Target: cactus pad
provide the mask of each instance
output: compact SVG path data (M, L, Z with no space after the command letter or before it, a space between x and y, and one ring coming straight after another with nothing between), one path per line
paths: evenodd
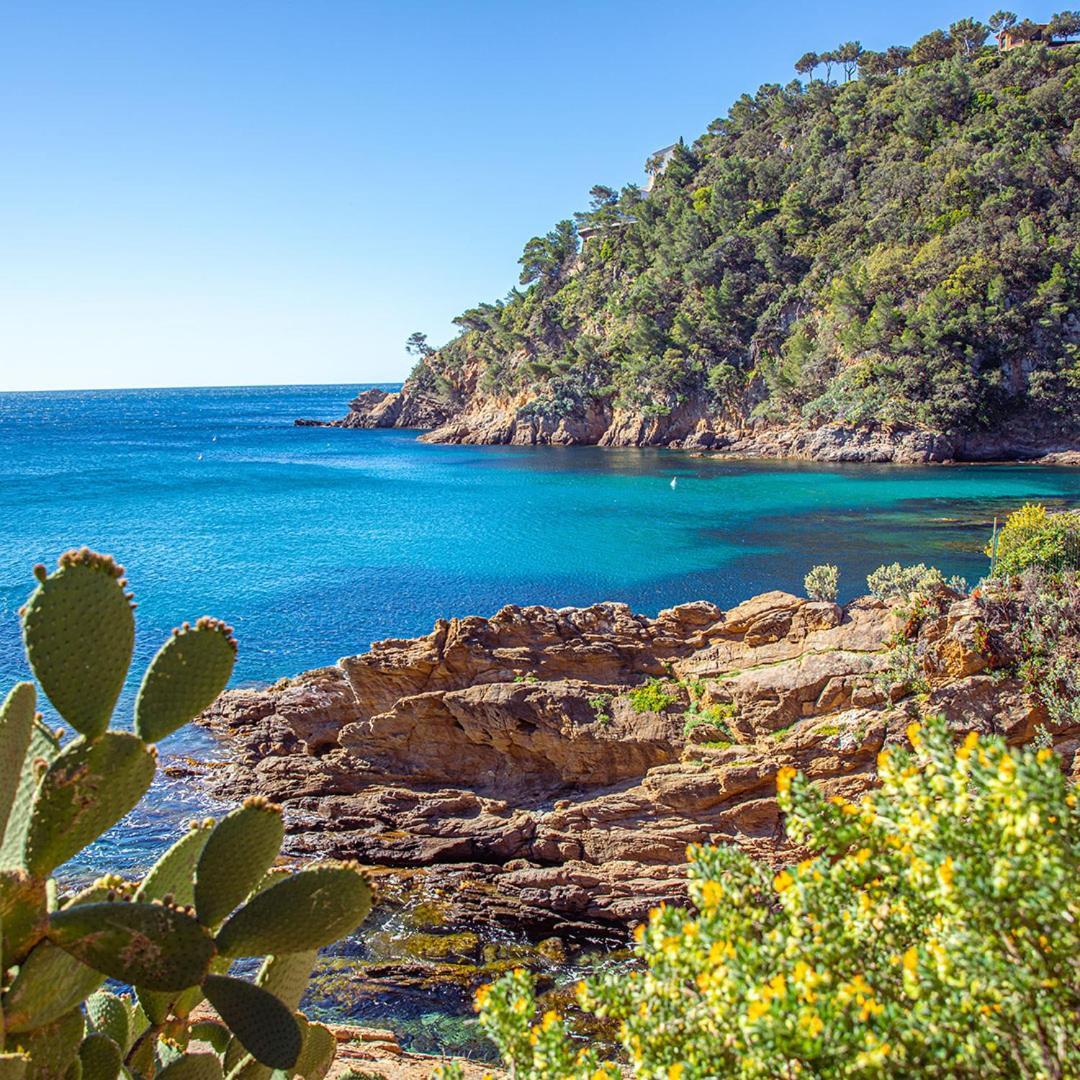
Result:
M303 1037L301 1053L295 1068L296 1074L306 1080L323 1080L333 1063L336 1052L336 1040L330 1029L323 1025L304 1021L301 1025Z
M302 1046L301 1031L292 1013L276 996L246 981L226 976L212 975L207 977L203 985L207 998L244 1048L261 1063L275 1069L291 1070L297 1062Z
M366 877L355 863L324 863L298 872L277 882L255 896L226 922L217 936L218 949L225 955L236 957L309 951L324 947L356 929L371 909L371 889Z
M31 878L25 871L15 870L0 871L0 948L5 966L19 963L43 935L47 916L45 883L38 879Z
M275 995L292 1010L297 1010L315 964L317 955L315 951L308 951L267 957L260 969L256 979L256 983Z
M58 569L39 583L23 610L23 632L27 655L38 682L61 716L78 732L93 738L105 731L131 662L134 640L134 619L129 599L120 580L124 571L109 558L83 549L62 555Z
M100 989L85 1001L87 1015L91 1029L112 1039L125 1052L132 1041L131 1019L127 1003L117 995Z
M36 694L32 683L19 683L10 691L0 708L0 775L5 779L0 788L0 837L2 837L18 790L17 779L21 773L30 744L34 726Z
M149 871L135 894L135 900L162 900L171 895L174 904L187 905L194 903L194 871L211 830L211 825L204 823L194 823L185 835L168 849Z
M63 1080L67 1071L77 1060L84 1032L84 1020L81 1011L75 1009L49 1024L29 1032L10 1036L7 1041L7 1048L21 1051L31 1057L27 1071L27 1080Z
M27 1055L19 1053L8 1053L0 1052L0 1080L24 1080L30 1060Z
M102 984L104 976L79 962L63 950L46 941L37 944L26 958L2 1000L5 1024L9 1033L19 1033L48 1024L78 1006Z
M48 932L49 939L89 966L113 978L151 990L181 990L198 984L207 973L214 951L213 941L199 923L184 911L154 903L106 902L69 907L51 916Z
M83 1039L79 1049L82 1080L116 1080L123 1068L122 1054L119 1046L106 1035L92 1032Z
M215 1053L186 1053L172 1061L156 1074L155 1080L222 1080L223 1072L220 1060Z
M215 701L227 684L235 662L236 646L229 627L217 620L204 617L192 628L185 624L160 649L147 668L135 704L135 733L148 742L156 743L191 720Z
M228 1028L223 1024L214 1020L200 1020L192 1024L190 1028L190 1037L192 1041L202 1042L211 1046L219 1055L224 1053L231 1037Z
M29 828L33 803L38 783L46 768L60 752L60 744L55 734L40 721L35 719L21 772L16 773L18 779L0 849L0 867L22 868L26 834Z
M285 833L280 808L260 798L252 798L220 820L211 833L197 864L194 889L195 905L199 919L205 926L216 926L245 899L261 880L278 853Z
M156 755L139 739L131 734L112 731L93 741L81 738L68 745L54 760L38 786L25 845L25 866L35 876L45 876L100 836L134 807L149 788L156 766Z

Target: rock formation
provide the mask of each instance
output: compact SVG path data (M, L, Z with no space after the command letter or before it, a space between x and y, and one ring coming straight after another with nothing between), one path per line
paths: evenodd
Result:
M774 797L777 768L789 764L805 771L831 793L853 797L874 782L875 756L919 714L943 712L958 730L996 731L1022 743L1044 724L1071 767L1080 736L1080 725L1054 722L1025 689L995 628L1007 609L943 590L919 615L868 597L843 607L771 591L724 612L706 601L681 605L650 619L612 602L578 610L507 606L492 617L441 620L425 638L380 641L368 652L258 690L228 691L202 719L234 747L233 762L208 777L216 793L234 798L257 792L285 805L290 855L348 857L422 878L424 888L445 902L450 924L524 926L537 935L589 936L620 931L661 900L679 901L688 843L734 843L767 860L791 858Z
M347 415L331 422L299 418L296 425L350 428L401 428L422 430L421 441L440 443L533 445L597 445L609 447L663 447L715 453L737 458L795 459L842 463L942 463L960 461L1040 461L1047 464L1076 465L1080 459L1071 427L1057 430L1042 417L1036 422L1022 417L991 432L974 432L950 435L918 428L826 424L818 426L780 425L753 418L735 422L716 415L706 400L691 398L666 416L648 416L611 408L610 403L595 400L586 408L556 418L531 408L529 396L505 397L482 393L474 388L442 397L408 383L401 391L365 390L350 402Z

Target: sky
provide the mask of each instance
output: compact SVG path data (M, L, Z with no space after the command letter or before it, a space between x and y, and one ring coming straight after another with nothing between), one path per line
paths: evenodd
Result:
M515 283L523 243L586 205L591 185L643 182L646 156L681 137L693 140L744 91L794 77L792 62L803 53L857 38L868 49L903 43L963 16L990 14L955 2L859 3L647 3L636 0L422 2L418 0L75 0L3 4L0 56L0 390L398 381L412 366L403 342L416 329L438 345L453 336L452 317L477 302L502 297Z

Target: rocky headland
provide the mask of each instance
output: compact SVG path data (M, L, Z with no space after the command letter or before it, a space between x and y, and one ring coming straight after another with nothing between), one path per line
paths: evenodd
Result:
M876 755L920 715L942 712L958 730L996 731L1017 744L1045 732L1075 771L1080 724L1054 719L1018 673L1008 637L1016 605L942 590L917 609L866 597L844 606L769 591L725 612L707 601L681 605L650 619L614 602L581 609L507 606L492 617L443 620L424 638L379 641L364 653L257 690L230 690L201 719L231 746L231 761L206 776L215 793L232 799L258 792L285 806L288 855L352 857L376 867L384 890L409 890L438 907L438 933L500 926L524 929L535 939L616 939L657 902L681 900L687 844L732 843L775 863L793 857L774 798L776 771L787 764L803 770L829 792L853 798L874 782Z
M448 397L426 391L413 382L396 391L367 389L351 401L345 417L329 421L298 419L296 425L353 428L399 428L420 430L420 441L438 443L626 447L660 447L716 454L734 458L813 460L835 463L885 463L910 464L1023 461L1062 465L1080 465L1075 429L1070 425L1049 423L1046 417L1019 418L995 430L950 434L916 427L842 424L786 425L748 418L737 420L717 414L706 397L690 398L669 414L653 415L620 409L600 399L563 416L536 409L529 393L512 396L484 394L468 384Z

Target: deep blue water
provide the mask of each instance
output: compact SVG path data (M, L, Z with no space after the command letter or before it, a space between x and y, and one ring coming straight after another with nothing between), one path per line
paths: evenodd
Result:
M139 604L137 655L132 682L173 625L209 612L232 623L241 642L235 684L269 681L364 649L376 638L424 633L439 616L492 613L507 602L564 605L621 599L646 612L702 597L726 606L769 587L798 591L807 568L825 561L839 564L844 598L863 592L865 575L884 561L924 561L977 580L987 564L980 552L993 518L1025 500L1080 501L1080 470L1009 467L923 467L736 464L665 451L431 446L416 442L414 432L295 428L293 418L341 416L356 386L0 394L0 688L26 675L15 613L31 589L30 568L82 543L113 554L125 565ZM119 826L95 852L96 865L138 871L176 830L178 818L200 805L197 795L173 782L156 786L152 808ZM168 740L162 751L203 755L218 752L204 734L187 730Z

